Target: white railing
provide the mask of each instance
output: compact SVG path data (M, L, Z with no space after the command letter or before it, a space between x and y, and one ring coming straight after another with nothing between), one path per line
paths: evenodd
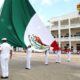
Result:
M71 24L71 28L75 28L80 27L80 24Z
M77 37L71 37L71 41L80 41L80 36L75 36Z
M62 24L61 29L69 29L69 26L67 25L63 25Z
M58 26L53 26L52 25L51 30L58 30Z
M77 37L71 37L70 41L80 41L80 36L75 36ZM62 42L65 41L69 41L69 37L61 37L61 39L60 39ZM54 38L58 41L59 39L60 38Z
M70 26L68 25L61 25L61 29L67 28L71 27L72 28L80 27L80 23L78 24L79 23L75 24L71 24Z
M72 28L76 28L80 27L80 24L71 24L70 26L68 25L61 25L61 29L69 29L69 27ZM51 30L58 30L58 26L53 26L52 25Z

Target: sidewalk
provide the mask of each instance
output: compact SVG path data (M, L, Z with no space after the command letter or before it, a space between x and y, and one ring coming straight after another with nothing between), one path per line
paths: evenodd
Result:
M32 62L31 66L32 64L32 68L31 70L27 70L25 69L26 59L26 53L15 53L13 56L13 58L10 62L10 75L8 80L80 80L80 56L76 55L73 55L72 57L72 61L70 62L66 62L66 55L63 54L62 56L62 60L61 64L56 64L55 61L55 55L51 54L49 56L49 65L45 65L44 62L44 54L42 53L37 54L39 53L33 53L32 58ZM1 75L1 71L0 69L0 73ZM1 78L0 80L2 80Z

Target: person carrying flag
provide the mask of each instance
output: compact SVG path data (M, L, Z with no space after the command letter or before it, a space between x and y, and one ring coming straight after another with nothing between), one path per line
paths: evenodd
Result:
M53 51L55 51L56 55L56 63L60 63L61 61L61 49L56 41L56 40L50 45L53 47Z
M61 63L61 50L60 49L56 51L56 63Z

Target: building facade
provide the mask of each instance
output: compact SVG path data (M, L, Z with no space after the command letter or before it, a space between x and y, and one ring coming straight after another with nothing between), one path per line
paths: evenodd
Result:
M79 51L80 49L80 14L79 16L78 12L74 12L63 16L58 17L54 17L49 21L50 23L50 30L55 39L58 41L60 47L64 48L69 47L70 48L75 52Z

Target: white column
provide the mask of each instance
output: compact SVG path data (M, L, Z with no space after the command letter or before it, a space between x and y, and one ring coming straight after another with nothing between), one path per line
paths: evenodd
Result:
M48 21L50 33L52 30L52 29L53 25L52 27L53 23L49 21Z
M71 50L71 30L70 26L71 26L70 18L68 19L69 21L69 47Z
M52 30L52 26L53 28L52 23L50 23L50 28L49 29L51 33Z
M61 47L61 24L59 19L58 24L58 35L59 47Z

